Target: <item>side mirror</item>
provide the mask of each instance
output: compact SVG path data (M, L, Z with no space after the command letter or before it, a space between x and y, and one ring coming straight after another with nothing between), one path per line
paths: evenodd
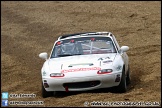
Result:
M129 47L127 46L122 46L121 49L121 51L125 52L129 50Z
M48 56L49 55L45 52L41 53L39 55L40 58L47 60Z

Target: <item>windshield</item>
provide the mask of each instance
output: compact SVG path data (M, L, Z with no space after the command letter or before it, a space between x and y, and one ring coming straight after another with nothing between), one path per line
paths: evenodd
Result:
M111 39L112 38L106 37L83 37L79 38L76 38L63 40L59 41L56 43L52 52L51 58L63 57L68 56L80 55L95 54L101 54L112 53L116 53L116 48L115 50L114 45Z

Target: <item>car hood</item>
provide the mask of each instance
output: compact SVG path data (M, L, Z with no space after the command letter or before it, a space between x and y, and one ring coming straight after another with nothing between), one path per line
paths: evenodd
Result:
M114 58L115 60L116 54L117 53L113 53L111 54L101 54L85 55L81 55L71 56L56 58L54 58L47 60L47 63L49 67L49 71L52 73L68 72L67 70L76 69L80 68L84 68L86 72L86 69L96 69L96 70L100 68L105 65L112 65Z

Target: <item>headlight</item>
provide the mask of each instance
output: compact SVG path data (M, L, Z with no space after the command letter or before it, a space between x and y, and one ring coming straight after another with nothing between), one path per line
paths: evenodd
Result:
M96 73L99 74L105 74L110 73L114 70L110 69L104 69L100 70Z
M62 73L52 73L51 72L50 77L64 77L64 74Z

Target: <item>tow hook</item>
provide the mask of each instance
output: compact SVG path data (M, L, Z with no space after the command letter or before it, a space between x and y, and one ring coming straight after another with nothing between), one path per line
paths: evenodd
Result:
M68 87L69 86L65 86L65 91L68 92L69 92Z

